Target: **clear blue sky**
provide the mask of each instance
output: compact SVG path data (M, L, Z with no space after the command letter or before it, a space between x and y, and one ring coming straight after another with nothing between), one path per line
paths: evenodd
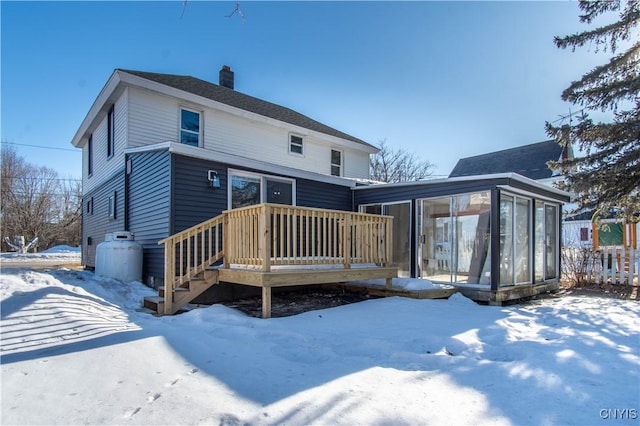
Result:
M570 105L559 100L562 89L607 57L585 50L574 53L557 49L552 38L587 28L579 22L577 1L533 2L240 2L245 19L224 17L234 10L236 1L204 2L189 0L182 17L183 4L180 0L162 2L1 2L1 140L12 144L31 163L50 166L66 177L81 177L81 153L69 144L86 113L115 68L190 75L217 83L219 68L226 63L234 69L236 90L291 108L375 145L385 138L389 145L411 151L436 165L435 174L447 176L459 158L546 140L543 124L569 112ZM24 145L46 146L57 149L31 148Z

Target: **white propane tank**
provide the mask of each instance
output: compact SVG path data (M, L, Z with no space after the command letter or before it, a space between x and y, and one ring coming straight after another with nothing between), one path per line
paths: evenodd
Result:
M142 268L143 250L141 245L134 241L134 233L125 231L119 231L105 234L105 241L99 244L96 249L96 265L95 274L104 277L117 279L123 282L142 281Z

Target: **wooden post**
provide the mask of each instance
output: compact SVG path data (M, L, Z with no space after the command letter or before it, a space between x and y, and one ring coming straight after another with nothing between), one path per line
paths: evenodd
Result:
M175 244L173 239L169 239L164 243L165 251L165 260L164 283L165 292L164 293L164 315L172 315L173 291L175 276Z
M263 285L262 290L262 318L266 319L271 318L271 287L264 287Z
M344 267L347 269L351 268L352 255L351 222L351 214L347 213L343 222L344 231L343 234L343 245Z
M386 287L388 289L392 289L392 277L388 277L390 278L386 278L385 288Z
M222 252L224 257L223 264L224 269L228 269L230 264L229 260L230 256L229 245L229 235L230 231L229 224L229 214L224 212L224 218L222 232Z
M259 247L261 251L262 270L268 272L270 271L271 257L271 206L268 204L264 204L261 209L262 213L259 219Z

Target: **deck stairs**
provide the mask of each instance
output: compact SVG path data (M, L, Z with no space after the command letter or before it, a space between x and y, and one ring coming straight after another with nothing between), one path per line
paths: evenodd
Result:
M179 286L176 286L171 293L172 301L170 311L165 311L165 298L168 297L165 291L165 286L158 287L158 296L148 296L144 298L143 307L150 310L156 315L171 315L179 312L185 306L214 285L219 283L219 271L216 269L208 269L194 276L189 280Z

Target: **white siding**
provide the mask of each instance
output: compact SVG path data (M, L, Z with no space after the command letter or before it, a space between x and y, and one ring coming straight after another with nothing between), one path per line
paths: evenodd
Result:
M330 149L336 148L335 143L310 134L302 129L284 123L277 125L264 121L234 115L229 112L182 102L180 100L140 89L129 88L129 147L136 147L168 141L177 142L179 131L179 111L181 106L202 112L204 141L204 149L223 152L242 157L256 159L274 164L327 175L330 175ZM344 154L344 177L368 178L369 169L369 156L367 152L340 147ZM289 133L304 136L304 156L289 154Z
M83 148L83 193L87 193L96 188L112 175L116 171L124 167L124 150L126 146L128 113L127 90L116 101L114 107L114 154L111 158L107 158L107 116L106 112L100 117L102 117L98 125L93 132L93 172L91 177L87 177L88 153L88 143Z
M128 147L130 148L153 144L168 141L177 141L178 133L178 102L166 97L147 91L133 88L129 88L129 111L130 115L129 120L129 136Z

